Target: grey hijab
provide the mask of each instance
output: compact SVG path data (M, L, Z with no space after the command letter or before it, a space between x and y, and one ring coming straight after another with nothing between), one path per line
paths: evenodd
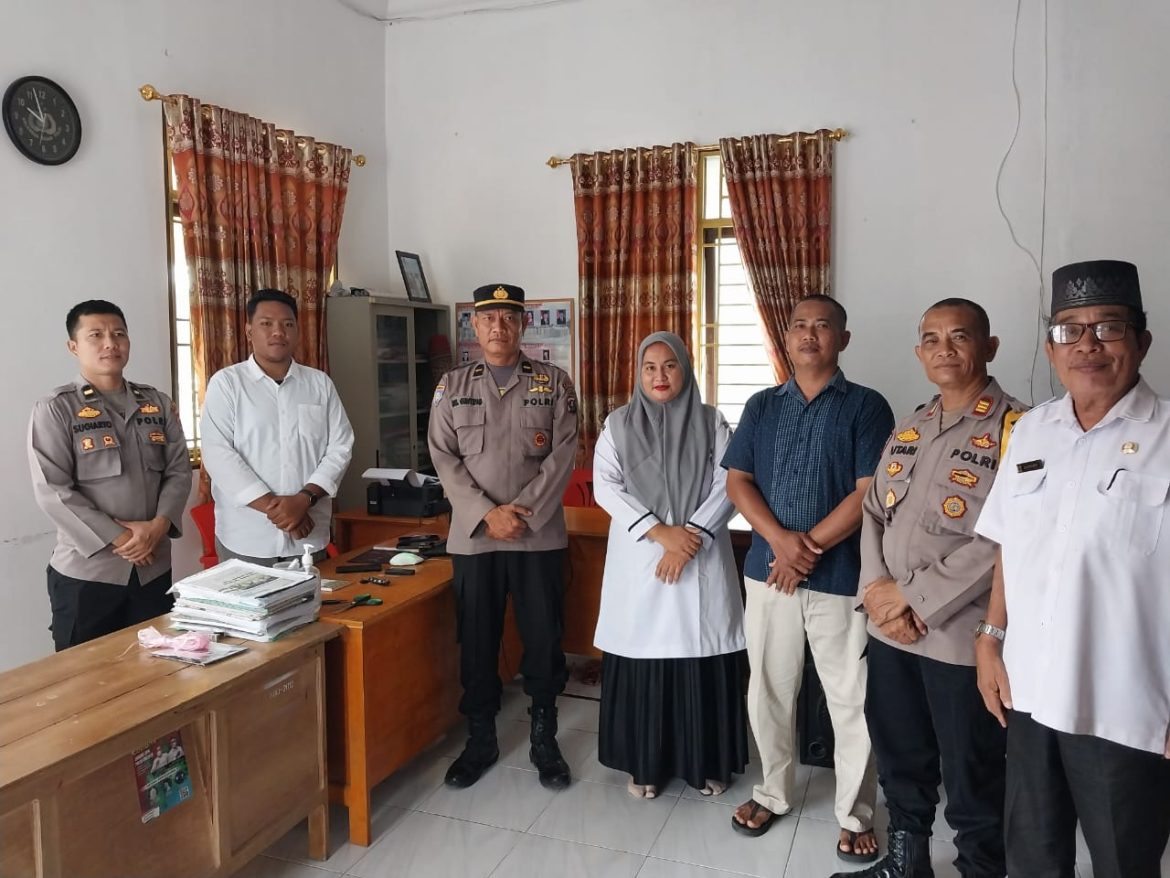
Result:
M654 332L641 342L638 352L638 373L631 402L613 412L610 422L614 443L621 461L627 490L662 521L669 519L675 525L684 525L709 494L712 478L715 420L713 411L701 402L689 354L680 338L671 332ZM646 395L641 385L641 367L646 350L655 343L664 343L672 349L684 376L683 386L677 397L665 404L657 403Z

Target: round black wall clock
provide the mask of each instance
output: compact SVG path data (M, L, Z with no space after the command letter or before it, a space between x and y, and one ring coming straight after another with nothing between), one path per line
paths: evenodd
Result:
M76 155L81 139L81 120L76 106L66 91L54 82L42 76L25 76L13 82L6 90L3 98L2 109L5 130L19 151L33 161L47 165L61 165Z

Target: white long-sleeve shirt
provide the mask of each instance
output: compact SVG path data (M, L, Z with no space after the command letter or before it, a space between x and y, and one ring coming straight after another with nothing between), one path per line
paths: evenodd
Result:
M597 503L611 515L599 616L594 639L595 646L606 652L630 658L648 659L706 657L744 650L743 607L727 523L735 512L726 492L727 471L720 465L732 433L723 415L716 413L715 444L711 463L712 483L705 499L687 522L699 528L702 547L696 557L684 566L680 581L669 585L654 575L664 549L644 534L661 521L627 490L623 467L607 422L596 444L593 466L594 492Z
M328 544L332 504L325 497L308 511L316 527L308 537L297 541L268 521L266 515L247 505L267 493L290 496L311 482L334 496L351 459L354 438L352 428L331 378L323 372L294 362L279 385L250 357L247 361L219 370L209 381L202 410L201 435L203 462L210 476L216 508L216 538L229 550L242 555L270 558L297 555L305 543L320 551Z

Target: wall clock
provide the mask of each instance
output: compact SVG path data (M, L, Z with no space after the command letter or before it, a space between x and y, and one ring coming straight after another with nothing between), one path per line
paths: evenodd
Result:
M54 82L42 76L25 76L14 81L6 90L3 98L2 109L5 130L19 151L33 161L47 165L61 165L76 155L81 139L81 119L75 104L66 91Z

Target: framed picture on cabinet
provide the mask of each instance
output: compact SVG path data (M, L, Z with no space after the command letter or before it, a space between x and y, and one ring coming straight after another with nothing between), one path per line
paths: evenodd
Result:
M402 251L395 251L398 262L406 288L408 299L412 301L430 303L431 299L419 255Z

